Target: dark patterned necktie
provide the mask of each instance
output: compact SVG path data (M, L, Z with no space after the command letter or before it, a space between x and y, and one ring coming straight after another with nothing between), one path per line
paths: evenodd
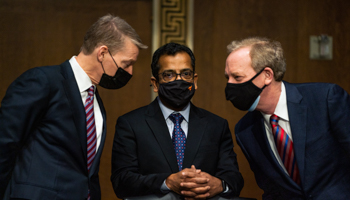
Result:
M270 118L270 122L272 127L272 131L274 136L274 138L278 153L287 171L290 176L296 183L300 185L300 178L299 171L297 165L293 147L293 142L283 128L278 125L279 116L273 114Z
M175 113L177 114L171 114L169 117L172 121L174 123L174 127L172 135L172 140L175 151L177 157L177 161L179 169L179 171L181 171L184 157L184 153L186 146L186 137L184 132L181 127L181 123L184 118L183 117L180 113Z
M94 86L92 85L88 90L88 96L85 103L86 120L87 140L87 168L89 172L91 167L91 166L94 160L96 152L96 132L94 114L93 102L94 98ZM90 190L88 193L88 198L86 199L90 200Z

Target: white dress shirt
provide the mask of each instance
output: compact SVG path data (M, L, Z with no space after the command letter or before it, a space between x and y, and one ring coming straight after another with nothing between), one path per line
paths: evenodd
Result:
M81 67L77 61L76 60L74 55L69 61L71 66L78 86L80 93L83 105L84 107L88 94L87 90L93 85L90 78L89 77ZM97 140L96 145L96 152L97 152L101 142L102 131L103 125L103 119L101 111L96 98L95 91L94 94L94 112L96 131L96 136ZM96 91L96 87L95 85L95 89Z
M278 103L274 112L274 114L278 116L280 118L278 122L278 123L284 130L292 141L293 141L291 129L289 121L288 111L286 93L284 84L282 81L281 88L281 92ZM264 122L267 136L271 149L275 156L277 160L286 173L288 174L288 173L278 153L274 139L273 133L272 132L272 128L270 122L270 114L266 114L262 112L261 112L264 118Z

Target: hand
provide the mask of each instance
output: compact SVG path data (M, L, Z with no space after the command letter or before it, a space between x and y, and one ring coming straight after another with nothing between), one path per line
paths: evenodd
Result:
M181 186L186 189L181 192L181 194L188 198L186 198L186 200L195 199L204 199L212 197L222 192L223 190L222 185L222 181L219 179L205 172L201 172L194 178L188 179L184 179L187 181L182 183ZM205 182L199 180L204 180L204 179L208 180Z
M198 170L193 166L190 168L188 168L184 169L177 173L171 174L166 180L166 182L165 182L169 189L179 194L181 194L182 189L183 191L183 187L181 184L186 180L184 179L191 180L194 178L200 173L200 170Z
M209 195L208 190L209 192L210 187L208 184L209 179L201 174L201 170L197 169L196 169L194 165L191 166L192 171L195 170L196 172L195 177L188 177L180 184L182 188L181 194L186 197L185 198L186 200L199 199L206 199Z

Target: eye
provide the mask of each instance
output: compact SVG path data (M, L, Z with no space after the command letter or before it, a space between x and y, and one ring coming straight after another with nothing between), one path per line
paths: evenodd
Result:
M244 78L241 76L234 76L234 79L238 82L242 80Z
M171 71L166 71L162 73L163 77L167 78L171 78L173 76L173 72Z
M182 77L187 79L192 77L192 73L194 73L190 70L184 70L186 71L182 71L181 74Z

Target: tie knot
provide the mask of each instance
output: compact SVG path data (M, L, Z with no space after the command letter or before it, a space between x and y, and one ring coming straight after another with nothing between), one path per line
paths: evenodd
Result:
M184 117L179 113L174 113L169 116L169 117L174 124L179 123L179 124L183 121Z
M272 116L271 114L270 121L270 122L272 125L277 124L278 124L279 118L277 115L273 114Z
M88 95L90 98L93 97L94 93L94 85L93 85L86 91L88 91Z

